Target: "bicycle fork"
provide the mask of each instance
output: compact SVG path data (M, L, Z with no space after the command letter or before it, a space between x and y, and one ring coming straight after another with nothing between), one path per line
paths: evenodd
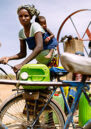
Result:
M71 107L71 109L68 116L65 124L64 129L68 129L73 117L73 115L75 111L79 101L82 91L82 86L82 85L78 87L80 88L78 88L76 93L75 98Z

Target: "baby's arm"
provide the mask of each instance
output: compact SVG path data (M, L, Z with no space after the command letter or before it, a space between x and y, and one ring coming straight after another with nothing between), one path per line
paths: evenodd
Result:
M54 34L47 28L46 27L46 31L51 35L49 36L45 39L45 43L48 43L54 36Z
M54 35L47 27L46 30L50 35L49 38L50 36L50 41L54 36Z

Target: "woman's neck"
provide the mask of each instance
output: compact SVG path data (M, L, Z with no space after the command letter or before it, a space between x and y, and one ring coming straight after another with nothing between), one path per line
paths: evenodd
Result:
M29 37L30 31L31 23L29 24L25 26L24 25L24 30L26 37Z
M24 26L24 30L29 30L31 25L31 23L29 24Z

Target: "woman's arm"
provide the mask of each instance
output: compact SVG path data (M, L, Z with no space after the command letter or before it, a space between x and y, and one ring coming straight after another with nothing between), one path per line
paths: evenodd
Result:
M26 52L26 44L24 40L20 40L20 52L13 56L10 56L9 59L10 60L22 59L22 58L26 57L27 53Z
M26 44L24 40L20 40L20 52L17 54L13 56L7 57L3 57L0 59L0 63L4 63L4 64L8 63L9 60L12 60L24 58L26 55Z
M14 72L17 72L19 69L20 71L20 69L23 65L28 63L36 57L43 49L43 42L42 33L41 32L37 32L35 35L35 40L36 46L32 52L24 61L19 64L15 66L14 67Z
M22 65L26 64L35 58L43 49L43 42L42 33L41 32L37 32L35 35L35 40L36 46L31 54L21 63Z

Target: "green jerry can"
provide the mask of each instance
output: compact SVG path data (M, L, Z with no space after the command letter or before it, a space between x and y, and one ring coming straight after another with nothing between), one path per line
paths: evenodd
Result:
M61 93L59 94L55 94L54 93L53 98L62 108L64 112L64 100L62 94ZM58 119L55 114L54 112L53 115L54 123L58 124L56 123L58 123Z
M59 94L55 94L53 95L53 99L57 101L58 105L59 104L62 108L64 112L64 100L62 94L61 93Z
M88 102L84 94L82 92L81 98L80 96L79 107L79 126L81 126L81 127L85 125L91 118L91 107ZM90 93L86 93L89 95L91 101L91 94Z
M57 93L53 95L53 99L60 105L60 108L61 106L64 112L64 100L61 93L59 94L58 95ZM55 113L55 112L52 113L53 117L53 120L55 124L58 124L59 122L58 118ZM48 112L44 115L46 116L46 120L49 120L48 119ZM49 121L47 121L47 122L48 122Z
M46 65L42 64L25 64L20 70L20 79L19 77L20 80L31 81L37 82L38 80L38 82L41 81L46 81L44 82L49 81L50 81L50 73L49 69ZM48 87L44 86L24 86L23 84L23 88L26 89L30 89L34 90L41 89L45 89Z

